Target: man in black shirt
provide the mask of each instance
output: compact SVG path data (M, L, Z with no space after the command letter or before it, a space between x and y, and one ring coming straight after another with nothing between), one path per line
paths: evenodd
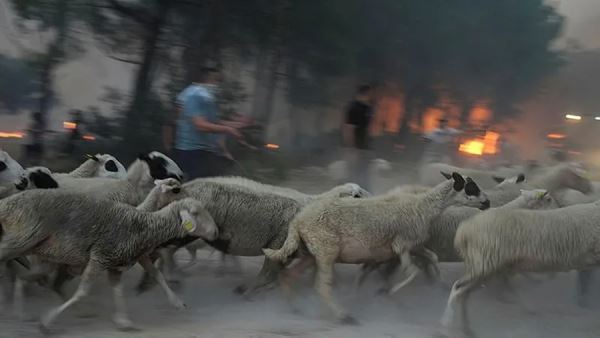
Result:
M369 127L373 112L372 104L373 98L373 88L369 85L361 85L358 89L355 98L350 104L346 113L344 131L344 140L345 146L351 149L350 166L351 179L356 183L362 186L363 188L368 189L369 141Z

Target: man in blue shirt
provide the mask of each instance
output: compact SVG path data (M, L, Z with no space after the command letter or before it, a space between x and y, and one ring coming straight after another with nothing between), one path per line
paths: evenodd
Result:
M220 74L215 68L204 68L201 73L199 81L191 84L178 95L177 99L178 115L175 126L176 128L174 148L174 154L177 162L182 168L188 179L223 175L232 162L224 157L222 151L222 138L228 134L238 139L242 139L242 135L237 128L242 126L234 123L229 123L219 120L217 104L215 95L220 81Z

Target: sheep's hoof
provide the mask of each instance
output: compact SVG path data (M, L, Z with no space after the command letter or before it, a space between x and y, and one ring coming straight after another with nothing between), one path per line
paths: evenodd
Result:
M41 322L38 322L38 330L44 335L49 335L52 333L48 325L43 323L43 321L39 321Z
M346 325L351 325L356 326L360 325L360 324L357 319L349 315L346 315L340 319L341 324Z
M140 331L142 330L137 327L128 319L126 318L116 317L112 319L114 320L113 321L119 331L126 332L133 332Z

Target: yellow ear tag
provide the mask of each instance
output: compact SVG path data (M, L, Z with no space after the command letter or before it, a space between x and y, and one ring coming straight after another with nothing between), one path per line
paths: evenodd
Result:
M195 228L194 223L190 220L184 220L182 224L185 229L189 232L191 232L196 229Z

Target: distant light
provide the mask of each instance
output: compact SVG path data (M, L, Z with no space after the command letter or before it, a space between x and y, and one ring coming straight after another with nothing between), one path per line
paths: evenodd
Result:
M548 138L553 139L562 139L566 138L566 135L557 133L549 133L547 136Z
M594 119L598 121L600 121L600 116L596 116Z
M97 139L92 135L84 135L82 138L85 140L89 141L93 141Z
M280 147L279 145L275 144L267 143L269 144L267 144L264 146L268 149L271 149L276 150L274 149L279 149Z
M568 114L566 115L565 116L566 119L575 120L580 120L583 118L580 115Z
M73 130L77 128L77 123L66 121L63 122L63 126L65 129L72 130Z
M22 138L26 135L24 133L20 132L0 132L0 138Z

